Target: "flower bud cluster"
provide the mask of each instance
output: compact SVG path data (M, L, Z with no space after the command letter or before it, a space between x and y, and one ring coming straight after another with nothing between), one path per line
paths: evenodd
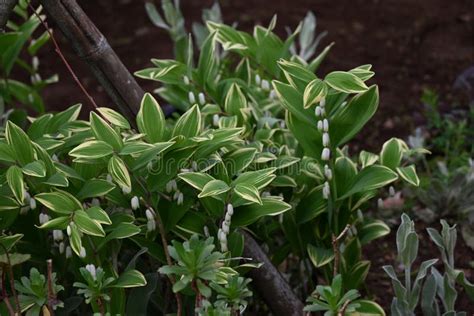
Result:
M233 205L229 203L228 205L227 203L227 208L224 220L221 227L218 231L218 239L220 243L222 253L228 251L227 237L230 231L231 219L234 212Z
M322 133L322 141L323 149L321 155L321 161L329 161L331 157L330 143L329 128L329 122L326 115L325 98L322 98L319 104L315 109L315 114L318 119L317 126L318 130ZM330 194L330 190L329 181L332 181L333 174L328 164L324 164L324 174L326 181L323 185L323 195L324 199L329 199Z
M156 230L156 218L155 220L156 215L152 208L147 208L145 212L145 213L147 220L147 231L150 232Z

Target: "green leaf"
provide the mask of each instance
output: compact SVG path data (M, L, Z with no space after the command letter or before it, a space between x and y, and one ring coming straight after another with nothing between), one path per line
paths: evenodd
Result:
M186 173L182 173L178 175L179 178L183 180L190 185L195 188L202 191L207 183L211 181L216 180L213 177L208 174L199 172L188 172Z
M9 167L6 173L7 182L12 192L18 202L18 203L23 204L24 200L24 183L22 169L19 167L14 165L10 167Z
M56 192L42 193L35 195L36 200L52 211L62 214L69 214L77 210L82 209L82 205L74 196L67 192L59 190L55 191Z
M193 137L199 135L201 128L201 113L198 105L197 104L183 114L178 120L173 130L172 136L174 137L180 135L188 138Z
M78 210L74 212L74 223L76 224L80 231L88 235L103 237L105 236L105 233L102 227L99 223L99 222L93 219L83 210Z
M115 188L115 185L106 180L98 179L91 179L86 181L83 185L81 190L76 194L77 198L81 200L94 197L99 197L104 196Z
M338 198L338 200L344 199L356 193L369 191L380 188L398 179L398 175L394 172L385 166L376 165L372 165L360 171L351 183L350 188L344 195Z
M110 225L112 222L109 217L108 215L101 207L97 206L93 206L85 210L85 211L90 218L100 224Z
M402 159L404 149L401 140L397 138L392 138L385 142L382 148L380 155L381 164L386 166L393 170L394 170L399 166Z
M118 288L128 288L145 286L147 284L145 278L142 273L136 270L132 269L132 270L125 271L125 272L121 274L119 278L118 278L107 287Z
M359 160L362 169L371 165L372 165L378 161L379 157L378 155L362 150L359 155Z
M378 86L372 86L366 91L352 98L341 110L336 113L331 121L330 130L331 139L333 144L339 147L354 137L363 127L374 114L378 108L379 97Z
M397 171L400 176L407 182L415 186L419 186L420 182L420 181L416 172L416 169L414 165L410 165L410 166L396 168Z
M58 187L68 187L69 183L69 181L66 176L62 173L55 173L44 182L43 183L51 186Z
M210 197L214 197L226 192L230 190L230 187L224 181L220 180L211 180L203 187L202 191L198 196L199 198Z
M70 245L72 249L76 254L76 255L80 256L80 254L82 246L81 236L77 226L73 223L70 224L71 234L69 240L70 241Z
M112 124L118 127L123 129L127 129L127 130L131 128L129 122L119 113L109 108L103 107L96 108L101 114L104 117Z
M232 218L232 225L239 226L246 226L256 221L260 218L264 216L275 216L283 213L291 209L290 205L274 197L267 197L262 199L262 205L254 203L255 204L244 205L237 208Z
M158 103L150 93L146 93L143 98L141 104L140 110L137 116L137 122L138 130L142 133L146 135L145 137L149 142L154 143L158 142L163 140L165 129L165 124L166 124L164 115Z
M217 64L216 55L216 42L215 40L217 32L211 32L204 42L202 46L198 62L197 71L198 76L202 86L205 86L207 82L215 79L211 77L215 74Z
M54 218L48 221L39 227L41 229L46 229L50 230L57 229L63 230L67 228L67 227L70 222L71 218L68 216L63 216L55 218Z
M90 122L93 133L96 139L103 141L107 143L112 146L115 150L120 151L123 145L122 139L120 135L104 120L94 112L90 112Z
M334 89L341 92L348 93L358 93L366 91L368 88L362 80L352 73L348 72L340 71L335 71L328 74L324 79L327 84Z
M103 158L108 156L113 153L113 148L107 143L103 141L99 141L88 141L78 146L68 153L69 155L76 158L95 159Z
M16 234L12 235L4 235L0 236L0 244L4 247L0 247L0 254L4 254L6 249L7 252L11 250L15 245L24 235L22 234Z
M359 305L356 309L357 312L362 316L369 316L371 315L384 316L386 315L382 307L375 302L368 300L357 300L357 304Z
M120 223L107 235L106 240L107 241L115 239L123 239L131 237L140 233L140 228L133 224L131 223L124 222Z
M240 148L230 152L224 156L224 165L228 166L227 171L228 169L229 175L234 175L246 169L253 161L258 150L254 148Z
M112 177L115 182L121 187L126 187L131 188L131 181L129 173L127 168L125 164L122 159L117 156L111 156L113 157L109 160L108 167L108 171L109 173Z
M303 97L304 107L305 109L308 108L314 104L318 103L322 100L321 99L325 97L328 91L327 84L326 86L325 82L319 79L314 79L307 85L304 91Z
M316 247L310 244L308 244L307 249L308 255L311 260L313 264L316 268L320 268L333 261L334 257L334 253L332 249L328 249L319 247Z
M150 161L154 160L160 154L176 143L174 142L164 142L160 143L155 143L148 149L141 152L141 153L135 161L133 161L133 166L132 170L136 170L147 165Z
M247 102L246 98L241 89L235 82L230 87L227 93L224 104L224 108L227 113L238 116L238 117L242 117L242 113L241 110L247 107Z
M262 201L259 194L258 190L255 186L251 185L237 184L234 188L234 192L240 197L245 200L248 201L262 205Z
M274 180L276 176L275 177L274 173L277 169L273 167L271 168L267 168L256 171L250 171L242 173L234 182L235 185L241 184L246 185L250 185L254 186L259 190L265 187Z
M35 160L35 156L33 146L29 138L25 132L19 127L12 122L8 121L6 125L5 132L5 137L14 155L15 160L19 162L22 166L27 164Z
M378 220L374 220L368 223L364 223L360 229L358 229L358 233L360 242L363 245L367 244L372 241L387 235L390 233L390 228L382 221Z
M25 165L22 169L23 173L30 176L37 177L45 177L46 175L46 168L44 162L40 160L38 160Z

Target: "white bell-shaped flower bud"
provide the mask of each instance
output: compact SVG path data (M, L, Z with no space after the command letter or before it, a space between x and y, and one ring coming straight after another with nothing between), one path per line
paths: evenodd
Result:
M212 118L213 126L217 127L219 125L219 121L220 117L218 114L214 114Z
M332 170L326 165L325 164L325 168L324 172L326 179L330 181L331 179L332 181L332 175L333 177Z
M320 106L316 106L315 111L315 113L316 117L320 117L321 116L321 112L322 108Z
M323 129L323 121L319 120L317 123L317 127L318 131L322 131Z
M324 132L328 132L329 128L329 123L327 119L324 119L323 122L323 130Z
M132 190L131 187L125 186L123 186L122 189L123 194L130 194Z
M205 225L203 229L205 237L209 237L210 236L208 227L206 226Z
M86 255L86 251L84 247L81 247L79 255L81 258L85 258L87 254Z
M230 203L228 204L227 205L227 215L228 213L231 217L234 213L234 209L232 204Z
M199 102L200 105L204 105L206 102L204 93L200 92L198 96Z
M178 190L177 185L177 184L176 180L171 180L172 189L173 191L177 191Z
M72 250L70 246L67 246L65 250L65 254L66 258L71 258L72 256Z
M46 223L50 220L50 218L47 214L41 213L39 215L39 221L41 225L45 224Z
M147 223L147 231L150 232L154 231L156 228L156 222L153 220L149 220Z
M173 196L173 200L177 200L179 195L179 191L175 191L174 195Z
M189 77L185 75L184 74L183 81L185 85L189 85L190 83Z
M184 196L182 192L180 192L177 199L177 205L182 205L184 200Z
M51 157L51 158L54 162L58 162L59 160L58 161L58 156L55 154L54 153Z
M30 198L29 203L29 205L32 210L36 209L37 205L35 198Z
M322 189L323 197L324 199L328 199L330 195L330 190L329 183L327 182L325 182L323 186L323 191Z
M261 78L259 74L256 74L255 77L255 82L257 86L260 86L261 84Z
M222 226L222 230L226 235L229 234L230 227L228 225L224 224Z
M94 280L96 280L96 269L95 265L91 264L89 264L85 267L91 275Z
M137 196L133 196L135 197L132 197L131 202L131 206L132 210L136 210L138 209L140 205L139 198Z
M324 108L326 104L326 100L324 96L323 98L321 98L320 102L320 106Z
M328 161L330 158L330 152L329 148L324 148L322 152L321 159L324 161Z
M91 201L91 205L94 206L100 206L100 200L97 198L93 198Z
M171 193L173 190L172 184L170 180L169 182L167 182L165 189L167 193Z
M321 107L321 116L324 117L326 116L326 112L324 107Z
M191 104L194 104L196 101L194 93L191 91L189 91L188 95L188 99Z
M329 134L326 131L324 134L323 132L322 138L322 142L324 147L328 147L330 142Z
M39 58L37 56L33 56L32 61L32 65L33 69L37 70L39 66Z
M62 230L53 230L53 239L56 241L62 241L64 237Z
M68 225L66 229L68 237L69 235L70 237L72 232L71 228L71 225L72 224Z
M198 166L196 161L192 161L191 165L191 169L194 171L198 171Z
M65 249L65 244L64 242L60 242L59 245L59 253L62 254L64 253Z
M146 217L149 221L152 220L154 220L155 216L154 212L149 208L147 209L146 209L145 213Z
M270 99L277 99L277 94L275 90L273 89L271 90L269 95Z
M31 198L31 196L28 191L24 190L24 201L27 205L30 202Z
M270 84L268 80L264 79L263 79L261 83L261 88L264 90L268 90L266 91L270 90Z
M395 187L391 186L389 188L389 194L391 197L395 196L396 193L394 188Z

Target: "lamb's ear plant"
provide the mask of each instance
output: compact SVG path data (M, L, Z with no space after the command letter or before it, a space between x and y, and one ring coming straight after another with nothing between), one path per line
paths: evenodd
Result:
M412 280L413 264L418 255L419 239L414 226L414 222L404 213L401 218L401 223L397 231L396 241L398 254L398 259L404 270L404 279L399 280L396 270L393 266L384 266L383 268L391 279L395 295L391 305L391 315L415 315L415 310L418 304L423 283L428 274L429 270L438 260L434 259L423 261L418 269L418 272L414 280Z
M442 228L440 232L432 228L428 228L427 230L430 237L440 251L444 269L443 275L434 267L431 268L431 273L428 278L423 289L423 295L421 303L422 308L425 315L466 315L466 312L456 312L456 304L457 295L456 284L462 286L472 301L474 301L474 285L469 282L462 271L455 268L455 260L454 253L457 237L456 225L450 226L445 220L441 220L441 224Z

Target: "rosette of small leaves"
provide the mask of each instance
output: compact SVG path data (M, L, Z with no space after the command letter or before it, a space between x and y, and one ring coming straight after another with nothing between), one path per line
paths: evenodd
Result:
M360 296L357 290L353 289L343 293L342 280L342 275L338 275L333 278L331 285L326 286L318 285L307 301L311 305L307 305L303 310L310 312L324 312L324 316L346 315L355 312L360 305L357 300Z
M223 253L213 251L215 247L214 242L214 238L210 237L201 241L197 235L193 235L190 239L182 243L173 240L171 245L167 247L170 255L177 263L171 266L167 265L160 268L159 272L164 274L177 276L177 280L173 287L173 292L179 292L191 285L196 292L206 297L210 297L212 293L208 283L216 280L220 262L224 257Z
M128 288L138 287L146 285L146 281L143 275L136 270L131 269L124 272L119 277L107 276L103 268L99 267L95 268L92 264L79 269L81 275L86 282L74 282L73 286L79 288L77 292L79 295L83 295L87 304L91 304L94 311L102 313L105 311L105 302L109 302L111 300L111 296L110 292L115 288L123 289Z
M44 306L50 306L55 310L59 307L63 307L63 302L57 299L49 302L48 291L48 284L45 276L39 272L36 268L31 268L29 277L22 277L21 281L15 281L15 288L19 294L18 296L22 312L26 312L26 316L35 316L40 315ZM52 273L51 281L52 291L56 294L64 289L63 286L56 284L56 273Z
M241 314L246 308L248 303L247 300L252 296L252 292L248 289L248 285L251 281L251 279L242 277L237 275L229 276L225 285L221 285L214 282L210 283L210 287L214 290L217 296L214 305L220 308L229 308L233 311L239 311Z
M412 284L412 266L417 256L418 252L419 240L414 227L414 222L404 213L401 218L401 223L397 231L396 241L399 261L404 266L404 276L405 282L403 283L398 279L397 274L393 266L383 266L384 271L387 273L391 280L395 294L391 306L391 314L398 316L415 315L415 310L418 304L424 279L426 278L429 268L433 266L438 260L434 259L424 261L420 266L416 278Z

